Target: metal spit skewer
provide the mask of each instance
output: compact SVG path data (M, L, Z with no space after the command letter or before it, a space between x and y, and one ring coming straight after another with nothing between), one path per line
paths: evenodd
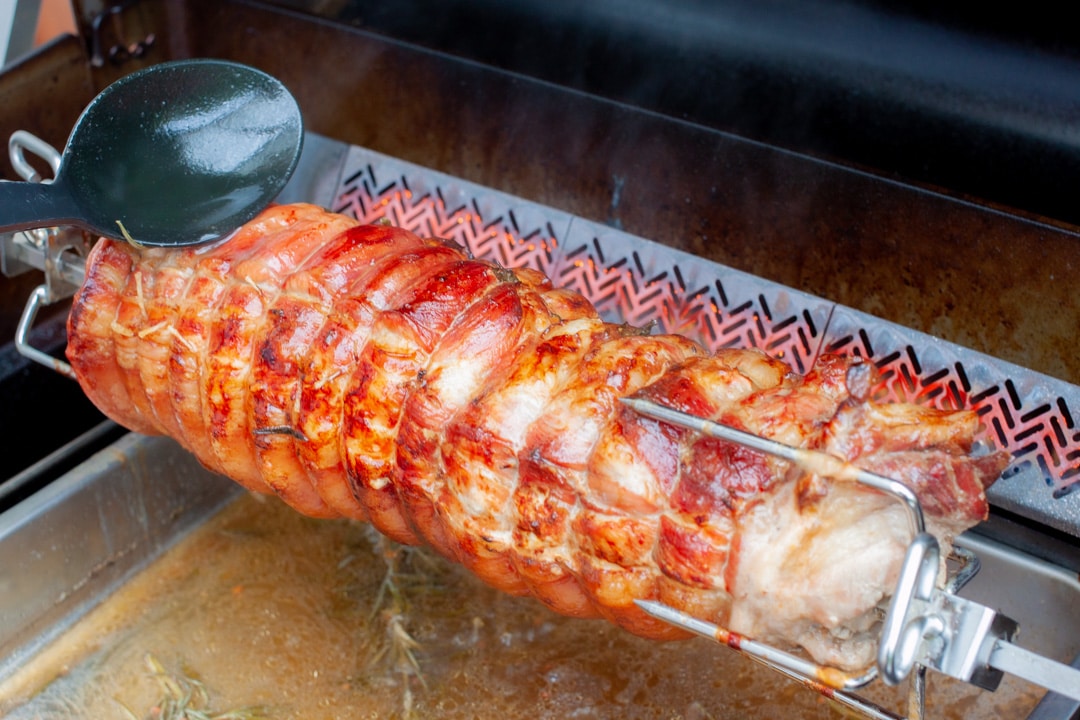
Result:
M936 585L941 551L936 539L926 531L920 503L912 491L901 483L863 470L842 459L820 451L798 448L638 398L624 398L622 402L643 415L796 463L810 472L839 479L856 481L889 494L906 504L914 531L882 630L876 670L887 684L896 684L926 667L989 690L995 690L1005 671L1065 696L1080 700L1080 670L1047 658L1013 644L1017 622L988 608L952 593L955 588L939 589ZM813 687L816 682L840 689L855 687L853 677L834 668L820 666L767 645L750 640L655 601L637 601L646 613L694 633L718 640ZM857 701L871 706L848 705L872 717L895 717L858 697ZM915 714L921 716L922 697L918 698ZM923 683L915 682L919 696Z

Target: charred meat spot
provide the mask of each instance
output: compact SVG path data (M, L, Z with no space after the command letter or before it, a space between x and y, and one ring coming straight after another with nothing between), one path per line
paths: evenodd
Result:
M247 338L243 332L244 324L240 319L232 315L228 315L220 325L220 345L226 346L230 346Z
M260 357L263 362L269 366L276 366L278 361L278 357L272 344L268 343L264 343L260 350Z
M691 462L687 463L679 483L672 496L672 505L687 513L713 513L728 514L736 510L744 500L766 490L774 479L765 459L758 453L715 438L701 438L694 444Z

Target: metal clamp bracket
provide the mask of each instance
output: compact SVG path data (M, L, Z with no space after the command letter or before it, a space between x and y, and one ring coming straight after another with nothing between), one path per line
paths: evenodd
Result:
M885 620L879 645L878 664L883 680L890 685L896 685L906 679L924 652L926 642L940 638L944 631L943 621L936 614L924 612L934 597L936 580L940 563L940 549L937 541L930 533L922 532L915 536L908 548Z
M72 296L81 285L84 274L84 258L90 247L90 242L82 231L68 227L53 227L0 234L0 271L9 278L34 270L44 271L45 282L34 289L25 307L17 327L15 342L16 350L25 357L73 379L75 375L69 365L32 346L30 342L30 332L40 308ZM43 178L26 159L26 153L31 152L47 162L54 175L59 170L61 155L54 147L25 131L16 131L9 140L9 155L13 167L27 182L51 182L51 178Z

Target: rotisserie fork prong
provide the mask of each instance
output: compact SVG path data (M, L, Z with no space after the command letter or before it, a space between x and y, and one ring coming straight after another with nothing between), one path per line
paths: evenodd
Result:
M925 531L925 522L921 506L914 492L898 481L864 470L849 462L825 452L791 446L784 443L663 406L657 403L639 398L623 398L622 402L641 414L724 440L789 461L812 473L837 480L855 481L893 496L906 506L914 535Z
M816 663L764 643L740 635L654 600L637 599L636 604L651 616L695 634L715 640L837 700L848 707L873 718L897 718L894 714L848 691L864 687L880 676L886 684L895 685L915 674L908 713L921 719L925 703L922 675L926 667L990 691L996 689L1006 671L1059 693L1080 700L1080 671L1011 644L1019 624L999 612L954 594L977 572L977 559L961 557L961 570L943 587L938 586L942 554L938 540L926 530L919 497L902 483L865 470L828 453L796 447L639 398L625 398L621 401L641 414L789 461L809 472L836 480L859 482L895 497L907 507L914 532L882 625L876 665L856 674Z

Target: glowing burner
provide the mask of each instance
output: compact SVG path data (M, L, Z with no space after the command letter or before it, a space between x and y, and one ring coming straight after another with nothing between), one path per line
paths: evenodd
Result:
M386 158L375 156L347 175L336 196L335 210L366 222L375 222L384 218L419 235L452 239L468 249L474 256L496 261L506 267L531 267L551 276L559 241L559 232L569 224L570 216L547 209L539 213L540 206L513 206L497 194L469 192L474 187L463 183L439 182L436 174Z
M608 320L644 325L655 321L661 330L693 337L711 350L727 347L757 347L785 360L801 373L809 370L820 348L821 335L832 305L815 297L709 261L593 223L574 218L555 280L586 295Z

